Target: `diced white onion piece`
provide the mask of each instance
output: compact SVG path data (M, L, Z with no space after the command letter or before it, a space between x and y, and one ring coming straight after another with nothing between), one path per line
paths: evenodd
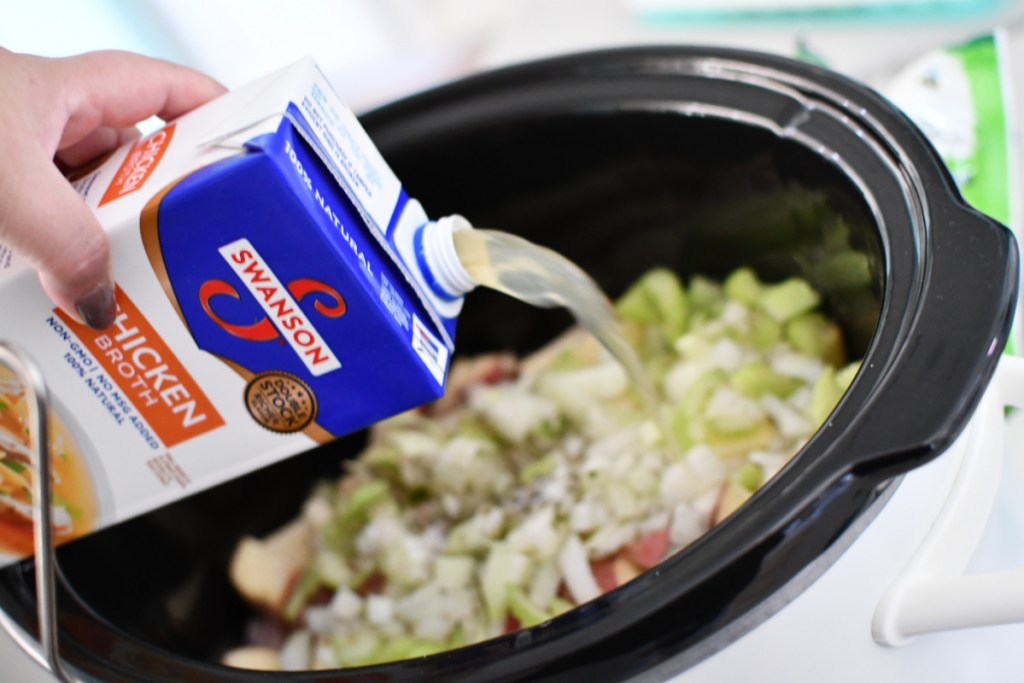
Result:
M603 507L590 500L584 500L572 506L570 510L569 521L570 529L575 532L584 533L592 531L609 520L610 516Z
M790 405L799 411L803 412L807 410L810 406L813 394L813 389L809 386L802 386L793 392L786 400Z
M695 540L706 531L707 525L704 520L710 517L710 507L706 514L702 514L693 506L686 503L680 503L673 509L671 524L669 528L669 540L671 545L677 547L685 546Z
M727 371L733 371L739 368L744 359L744 353L742 348L734 341L727 337L723 337L715 342L710 350L709 357L714 365Z
M410 532L405 534L396 542L385 549L382 560L382 570L388 578L404 584L413 585L419 584L428 578L434 556L423 537Z
M595 400L615 397L622 394L629 386L628 378L621 366L613 362L571 371L554 372L542 377L538 383L537 388L539 393L552 401L568 414L584 420L595 406Z
M726 466L710 447L703 445L699 445L690 449L686 454L686 461L701 490L705 490L711 487L716 487L727 475Z
M440 614L432 613L427 613L415 622L413 632L416 637L426 640L436 642L443 641L447 638L454 627L454 623L449 619Z
M384 595L371 594L366 597L366 616L368 621L376 625L383 625L393 620L394 616L394 604L392 599Z
M493 545L490 553L484 562L480 577L481 587L491 620L498 620L504 618L507 602L507 588L508 584L523 585L531 563L526 555L502 543Z
M771 360L771 368L777 373L801 379L810 384L814 383L823 370L823 365L820 360L811 356L794 352L784 352L774 356Z
M699 331L693 331L680 336L674 343L674 348L680 356L690 361L698 360L707 356L710 351L711 345L708 340L706 333L706 328Z
M663 384L666 395L672 403L676 403L682 399L697 380L705 374L713 366L708 362L685 360L672 365L665 376Z
M318 642L314 645L313 652L313 668L319 670L332 669L337 668L338 664L335 652L333 645L329 642L318 639Z
M560 535L554 527L555 511L554 506L545 506L531 514L506 536L506 540L510 547L520 550L530 552L542 558L549 558L554 556L560 548L561 540Z
M463 588L471 585L475 566L475 562L472 557L461 555L441 556L436 558L434 562L434 574L437 585L444 588Z
M339 619L346 620L354 619L360 615L363 608L363 599L357 594L349 588L344 586L336 591L329 604L329 608Z
M336 617L328 606L310 606L305 609L303 614L307 628L314 634L328 634L332 629L336 621Z
M720 485L705 492L700 495L693 500L692 506L699 516L701 524L706 528L710 527L711 520L720 497Z
M749 312L747 307L738 301L730 300L724 306L719 319L726 325L740 332L746 332L749 328Z
M392 514L382 514L373 515L356 539L356 549L362 555L376 555L388 547L400 541L406 533L404 526L398 518Z
M756 401L746 396L729 386L720 386L714 391L705 408L705 417L709 419L720 418L734 418L754 423L764 417L765 410Z
M643 503L624 481L612 479L605 482L603 489L604 499L613 517L620 522L636 518L644 512L644 507Z
M637 526L637 530L640 535L662 530L668 527L670 523L671 515L670 511L661 511L653 514L639 523Z
M496 386L480 386L470 393L470 405L481 413L486 421L508 440L514 443L522 443L544 423L558 419L558 411L556 405L550 400L528 393L517 385L507 384Z
M581 604L597 598L601 594L601 590L591 570L585 549L579 537L571 533L566 540L559 556L559 567L567 587L577 604Z
M809 435L814 430L809 420L790 406L787 402L771 394L766 394L759 399L761 405L775 423L781 435L788 438L796 438Z
M562 578L558 568L554 563L542 563L537 569L530 583L528 594L529 598L536 604L545 607L556 597Z
M288 637L279 651L281 669L285 671L299 671L311 669L312 636L310 632L306 630L297 630Z
M662 471L659 486L659 493L662 503L668 507L674 506L684 501L690 500L699 493L695 475L691 471L690 467L684 462L678 461L670 464Z
M411 458L430 456L438 451L440 445L435 436L412 430L396 430L388 434L390 441L404 457Z
M583 543L589 557L595 559L611 555L633 540L637 536L636 524L624 523L626 524L612 524L604 526L598 530Z
M766 481L770 479L783 468L789 459L786 455L777 452L759 451L753 451L748 457L749 461L760 466L763 472L763 480Z

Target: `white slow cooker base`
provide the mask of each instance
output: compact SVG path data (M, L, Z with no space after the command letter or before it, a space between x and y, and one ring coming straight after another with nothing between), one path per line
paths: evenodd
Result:
M890 647L877 644L872 636L872 619L884 594L908 562L943 507L957 472L969 452L1005 459L1002 479L991 517L968 567L967 573L994 571L1024 566L1024 452L1012 434L1024 434L1024 417L1017 413L1004 422L1002 402L990 390L964 432L948 450L932 462L907 474L886 504L834 562L804 590L769 617L757 613L737 628L750 630L724 647L712 641L708 647L718 649L691 667L677 673L702 653L689 651L638 677L637 681L671 681L675 683L718 683L736 681L785 682L826 681L830 683L932 681L947 683L1010 683L1024 680L1024 624L979 627L917 636L904 646ZM978 500L978 505L989 506L991 501ZM1009 444L1003 434L1008 431L1012 436Z

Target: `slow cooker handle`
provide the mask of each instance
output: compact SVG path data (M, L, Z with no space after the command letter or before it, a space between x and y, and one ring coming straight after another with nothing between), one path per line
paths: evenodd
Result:
M989 448L983 448L969 435L965 455L939 515L907 565L883 597L875 613L872 625L874 639L880 644L892 646L904 645L917 635L963 628L1024 622L1024 566L998 572L965 575L964 571L987 525L1003 475L1005 406L1024 408L1024 359L1006 356L1001 359L995 377L978 410L974 433L987 435Z

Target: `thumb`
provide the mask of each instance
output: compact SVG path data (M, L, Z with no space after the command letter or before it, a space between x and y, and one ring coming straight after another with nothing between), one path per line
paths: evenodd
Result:
M19 160L17 174L0 179L0 237L6 240L38 270L43 288L53 301L65 311L93 328L102 329L113 323L116 313L113 283L109 273L109 245L105 234L93 213L44 152L29 144L14 142L15 146L28 148L14 151L9 158Z

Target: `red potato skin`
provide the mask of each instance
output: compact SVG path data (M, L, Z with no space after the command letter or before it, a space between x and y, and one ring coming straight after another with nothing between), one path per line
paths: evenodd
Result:
M612 591L620 585L615 571L615 556L609 556L591 562L591 570L598 585L604 593Z
M664 558L669 546L669 528L658 530L641 537L627 546L626 553L629 560L643 569L650 569L659 563Z

